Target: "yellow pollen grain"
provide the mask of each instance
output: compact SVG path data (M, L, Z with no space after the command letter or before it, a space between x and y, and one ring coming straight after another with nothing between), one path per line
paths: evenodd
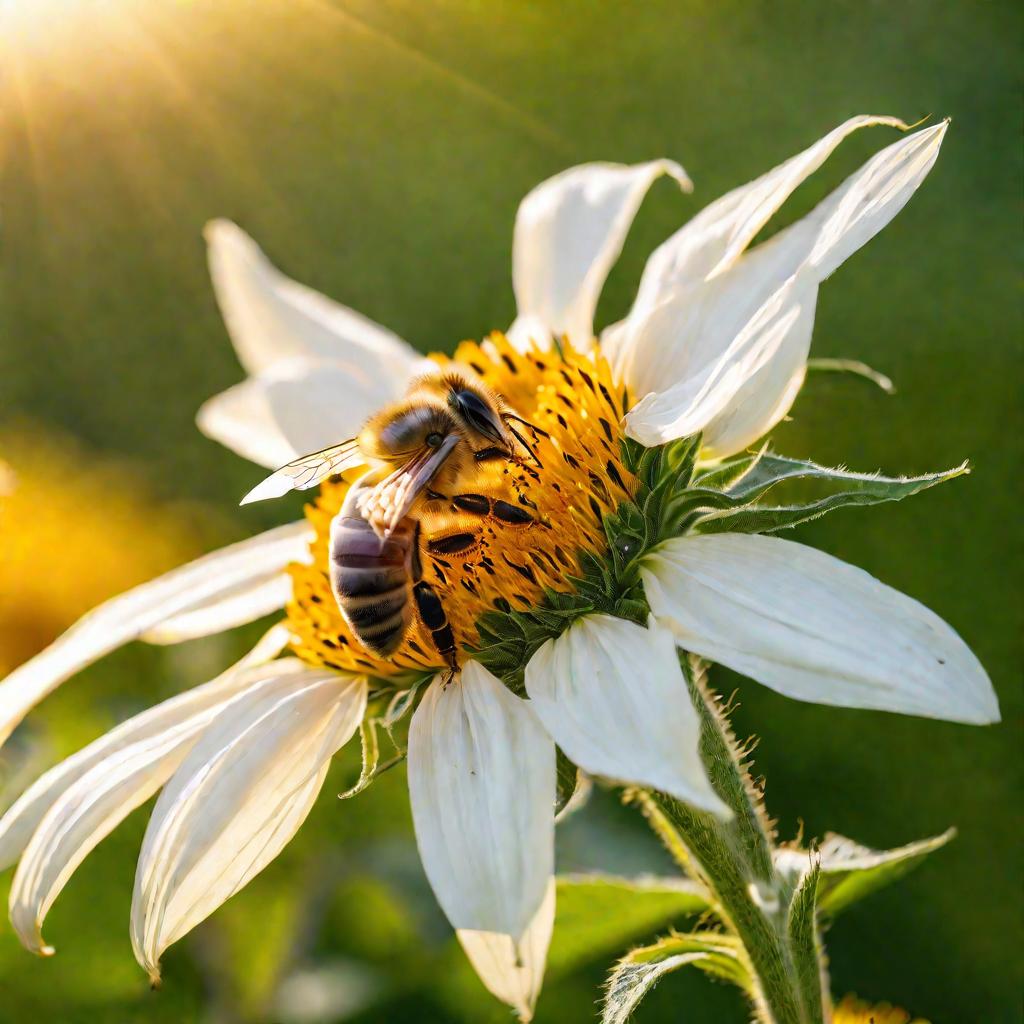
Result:
M504 605L523 610L536 604L545 589L567 590L566 577L579 574L579 551L604 552L606 545L601 519L635 494L636 481L621 461L622 418L627 408L625 390L613 381L609 366L600 356L582 355L569 348L520 352L497 332L484 343L462 342L452 357L432 356L442 368L454 361L470 368L505 399L514 412L536 427L535 431L514 423L535 450L537 461L481 463L466 490L526 508L535 520L527 526L510 525L489 517L479 520L479 543L471 553L441 557L426 552L430 540L445 536L445 520L421 520L424 579L431 583L441 600L459 648L477 643L477 621L484 612ZM317 498L305 511L317 534L311 545L312 564L290 566L294 596L287 609L295 653L311 663L384 677L445 667L427 632L415 619L399 651L385 660L364 649L345 624L331 591L328 574L329 529L357 472L323 482Z

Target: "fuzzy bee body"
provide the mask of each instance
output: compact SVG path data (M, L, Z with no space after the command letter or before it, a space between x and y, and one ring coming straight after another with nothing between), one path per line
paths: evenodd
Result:
M475 546L482 518L520 527L534 522L525 509L472 492L488 462L518 459L516 443L525 448L520 435L508 426L505 417L514 418L501 398L459 372L415 381L405 399L368 422L357 443L374 467L353 483L330 527L329 572L332 591L345 621L361 645L382 658L395 653L407 637L415 616L430 635L434 649L453 670L457 663L456 641L441 601L431 583L423 578L421 543L428 555L442 557L465 553Z

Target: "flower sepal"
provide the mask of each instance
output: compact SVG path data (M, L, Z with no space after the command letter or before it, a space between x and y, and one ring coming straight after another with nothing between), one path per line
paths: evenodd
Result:
M819 465L807 460L789 458L762 449L756 453L732 460L697 474L688 493L693 510L690 520L682 525L684 530L699 533L774 533L820 517L839 508L872 505L901 500L971 472L966 462L948 470L909 477L891 477L876 473L863 473ZM781 485L783 497L772 504L762 504L761 499Z
M381 775L403 761L407 755L407 748L396 735L395 730L415 706L417 695L433 676L421 675L406 688L395 690L389 686L371 693L368 701L367 712L359 727L362 757L360 775L352 786L338 794L339 799L350 799L363 791ZM381 764L379 734L382 727L385 731L393 749L392 755Z

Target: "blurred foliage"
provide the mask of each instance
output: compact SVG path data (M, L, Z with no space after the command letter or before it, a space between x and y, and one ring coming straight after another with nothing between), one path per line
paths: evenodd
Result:
M67 433L86 448L55 441L68 461L30 456L46 575L84 605L197 547L280 522L299 501L232 511L259 472L196 434L191 417L203 398L241 378L211 296L199 232L210 216L236 218L287 272L390 326L423 349L442 348L510 322L509 245L516 202L538 180L576 161L675 156L698 185L691 199L660 183L643 209L600 305L602 323L625 311L648 251L704 203L792 154L853 112L953 116L953 127L933 175L899 218L821 291L814 355L862 359L896 381L895 398L849 376L813 373L775 447L826 465L917 474L972 458L972 475L900 507L848 511L799 529L799 538L856 563L925 602L954 624L993 674L1005 722L988 730L799 704L718 672L719 688L740 687L736 729L763 737L756 758L783 835L837 831L882 849L957 825L959 838L912 877L850 910L828 933L834 988L901 1004L936 1023L1020 1021L1020 548L1007 537L1018 519L1022 435L1020 261L1021 10L1018 4L906 0L902 4L668 0L639 4L449 0L11 0L1 41L3 132L0 418L32 417L34 452ZM403 768L391 771L350 804L330 799L358 778L358 748L352 745L296 843L240 896L168 955L164 990L150 994L126 939L132 875L146 814L138 812L88 859L50 915L57 958L37 961L0 933L0 1021L470 1021L509 1020L467 970L423 881L411 837ZM8 747L7 760L69 751L131 711L210 675L243 648L251 634L160 650L132 646L89 670L48 701ZM665 863L633 814L602 794L559 835L563 869L661 870ZM552 966L537 1022L592 1020L608 964L657 925L653 920L607 940L600 956ZM742 1020L743 1008L731 991L684 972L666 979L643 1004L638 1022ZM878 128L853 139L787 205L777 223L796 217L890 136ZM69 599L21 603L42 576L24 570L2 607L40 610L13 633L37 646L81 608ZM133 466L76 503L74 563L43 526L94 465ZM593 901L599 924L608 928L623 912Z

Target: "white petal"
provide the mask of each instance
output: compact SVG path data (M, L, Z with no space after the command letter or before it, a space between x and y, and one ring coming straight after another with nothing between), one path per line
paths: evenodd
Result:
M80 620L42 652L0 681L0 745L27 712L62 682L109 651L143 635L171 618L216 602L248 582L265 578L270 573L282 571L290 562L305 560L312 529L302 521L280 527L214 552L105 602Z
M206 400L197 412L196 425L201 432L247 460L268 468L275 468L291 461L300 454L289 441L275 419L267 395L267 388L259 381L248 379Z
M666 159L632 166L598 163L575 166L541 183L524 198L517 213L513 244L513 284L520 318L530 318L558 336L566 334L579 349L589 349L593 339L593 318L601 288L613 263L617 259L634 216L649 187L661 174L669 174L687 191L692 187L681 166ZM517 322L509 332L516 338L523 332Z
M356 436L368 418L404 392L412 376L436 365L426 360L417 360L399 372L376 373L373 368L337 362L292 361L279 363L269 370L249 379L208 400L197 413L197 424L203 433L253 461L276 468L296 458ZM272 430L263 429L268 422Z
M846 258L883 228L905 204L934 164L946 127L945 123L904 138L875 156L811 213L708 280L672 291L644 313L641 306L615 333L609 352L617 372L637 396L659 393L630 414L630 433L647 444L683 436L678 430L704 429L707 456L726 456L751 444L786 414L802 381L812 328L817 285ZM791 321L767 359L748 361L738 369L733 366L740 337L746 338L787 286L791 305L770 318L775 331L787 315ZM719 388L714 401L694 407L691 395L709 380L727 376L742 383L729 394Z
M522 315L517 317L505 333L507 338L518 351L524 352L535 346L547 350L551 345L553 336L551 330L536 316L528 316ZM485 347L490 345L489 341L485 341Z
M899 119L883 116L860 115L851 118L828 133L810 147L758 178L728 193L706 207L651 254L643 273L634 310L638 314L651 309L680 287L690 285L720 273L732 265L761 229L801 183L822 165L844 139L860 128L873 125L887 125L899 128L907 127Z
M817 703L884 710L971 723L998 721L998 704L992 686L979 661L952 628L924 606L878 581L867 573L819 551L791 541L755 535L721 534L678 538L663 545L644 562L643 583L653 614L673 631L680 646L736 670L788 696Z
M162 792L149 823L138 865L132 908L131 931L136 958L156 978L160 954L239 890L280 852L307 816L323 782L332 755L353 735L365 711L367 686L365 678L312 669L293 658L273 663L278 673L256 688L240 694L215 717Z
M283 623L271 628L244 658L212 681L171 698L127 720L44 773L7 809L0 821L0 871L15 862L21 854L33 833L59 796L98 765L112 758L126 748L146 743L168 731L175 731L186 721L231 698L245 683L238 682L244 670L260 665L276 657L288 643L290 632Z
M10 890L10 919L22 943L31 951L47 955L54 950L43 942L41 928L49 908L86 855L134 809L150 798L176 770L200 734L233 696L280 674L276 666L257 663L269 653L265 642L237 665L213 681L170 700L127 722L42 777L24 801L17 802L0 823L0 843L9 854L28 828L39 822L27 843ZM278 653L288 636L281 628L274 653Z
M549 882L544 899L519 943L514 943L509 935L493 932L458 930L457 936L474 968L489 992L515 1009L521 1021L528 1022L531 1018L542 984L547 954L554 925L556 885L553 877Z
M934 126L914 133L883 149L850 177L805 218L786 230L800 240L789 242L800 251L805 240L814 239L814 245L806 264L817 281L824 280L854 253L886 226L906 204L933 167L949 124L948 120Z
M414 714L409 731L408 772L411 804L417 840L424 868L442 909L455 928L506 934L519 942L540 906L553 871L555 779L555 748L526 702L512 695L498 679L474 662L467 663L458 679L445 686L442 676L437 676Z
M250 236L227 220L210 221L205 230L210 271L218 303L241 364L251 374L257 374L288 359L335 360L361 367L372 380L407 376L420 357L408 344L389 331L348 308L282 275L269 261Z
M633 351L655 350L674 355L679 382L662 390L652 390L626 415L626 433L649 447L696 433L732 416L745 392L752 410L761 410L761 397L768 394L767 386L751 395L754 380L761 384L773 381L776 372L790 371L794 361L803 367L812 332L816 289L803 283L799 277L792 277L766 298L744 323L745 305L719 307L717 289L696 288L688 303L670 301L655 309L644 325L644 346ZM673 353L673 340L689 336L691 345ZM648 364L645 372L650 375L654 365Z
M603 614L591 614L579 620L559 637L546 642L532 657L526 668L526 689L538 718L567 756L586 771L625 782L651 786L701 808L728 816L728 811L711 788L698 752L699 720L682 673L672 634L656 626L646 629L626 620Z
M148 631L139 638L150 644L173 644L226 631L253 621L283 608L292 595L291 577L286 573L276 572L263 579L245 583L212 601L166 620L152 630Z
M787 415L805 381L816 302L816 292L812 290L804 293L798 320L781 341L773 356L740 387L724 409L704 426L702 457L707 460L727 457L751 446Z

